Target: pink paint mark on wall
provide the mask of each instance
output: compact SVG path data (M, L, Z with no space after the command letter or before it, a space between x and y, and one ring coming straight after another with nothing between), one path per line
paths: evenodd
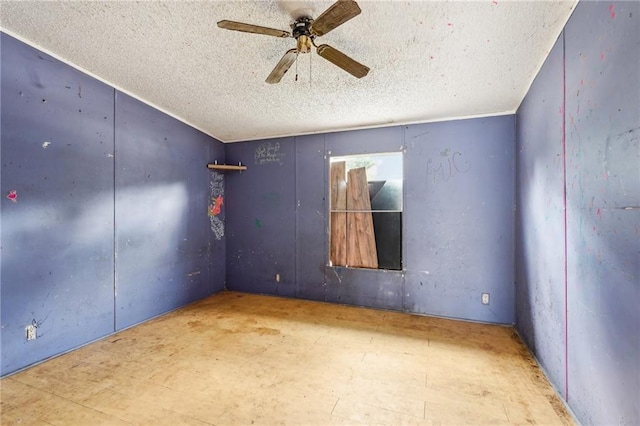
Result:
M601 212L600 208L597 208L596 215L597 213L598 218L601 218Z
M602 52L601 51L600 56L601 61L603 61L605 58L605 54L606 53Z
M447 26L451 27L454 25L451 23L447 23Z
M612 19L615 19L616 13L615 14L615 9L613 4L610 4L609 8L609 12Z
M11 200L13 203L17 203L17 191L15 190L10 190L7 196L7 199Z
M216 216L220 214L222 205L223 205L223 199L222 195L220 195L214 199L214 204L211 206L210 213L212 216Z
M496 5L498 4L498 2L494 0L491 2Z
M608 174L609 173L605 171L603 174L603 179L607 180L609 176Z

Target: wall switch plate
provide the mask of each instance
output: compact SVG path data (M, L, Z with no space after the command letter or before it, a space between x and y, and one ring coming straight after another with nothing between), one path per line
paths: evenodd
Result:
M482 293L482 304L487 305L489 305L490 301L490 297L489 293Z
M279 284L280 280L280 275L278 272L275 276L276 283L277 281Z
M26 338L27 341L31 340L35 340L37 336L36 331L36 326L32 324L25 326Z

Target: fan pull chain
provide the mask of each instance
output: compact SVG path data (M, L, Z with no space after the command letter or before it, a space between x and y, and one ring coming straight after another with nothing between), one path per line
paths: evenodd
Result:
M298 80L298 60L299 54L300 53L296 52L296 62L295 60L296 65L296 69L295 82L299 81Z

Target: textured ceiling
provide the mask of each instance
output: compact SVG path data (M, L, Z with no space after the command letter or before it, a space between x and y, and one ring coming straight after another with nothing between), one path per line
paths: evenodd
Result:
M0 26L3 30L79 68L225 142L508 113L515 112L574 7L577 1L512 1L496 0L459 2L411 1L358 1L363 13L317 40L330 45L372 68L367 76L358 80L314 53L301 55L294 65L279 84L270 85L264 81L284 53L295 46L295 40L218 29L215 22L225 19L288 30L293 17L308 14L315 18L334 2L330 1L154 1L12 2L0 1Z

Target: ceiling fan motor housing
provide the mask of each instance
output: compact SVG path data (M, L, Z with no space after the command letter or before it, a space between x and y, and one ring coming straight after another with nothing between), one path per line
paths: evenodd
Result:
M291 25L293 37L297 40L297 53L306 53L310 52L312 44L313 38L310 29L313 19L306 17L302 17L297 20Z

